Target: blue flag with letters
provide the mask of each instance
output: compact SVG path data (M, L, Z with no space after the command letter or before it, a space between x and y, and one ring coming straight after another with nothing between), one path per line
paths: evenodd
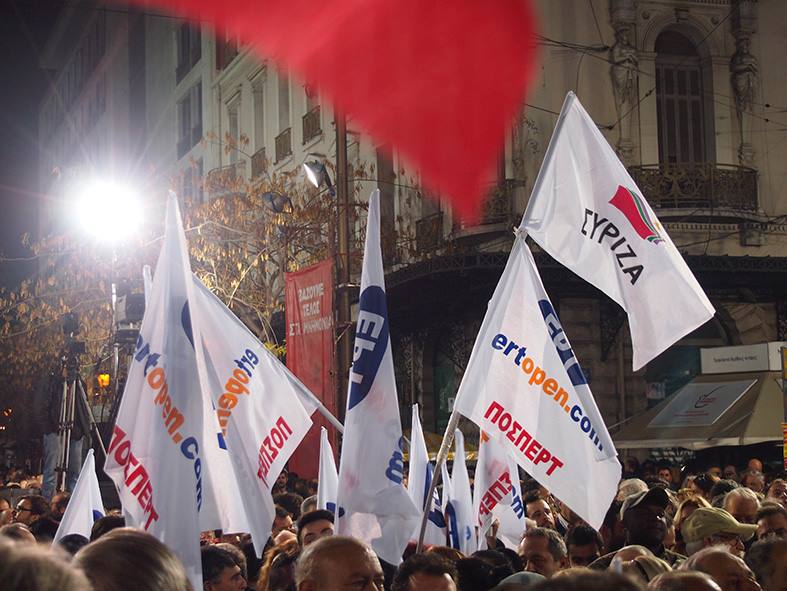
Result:
M352 366L350 371L344 432L339 471L338 504L346 513L337 519L337 534L355 537L369 543L378 556L389 563L398 564L405 548L420 519L420 514L403 484L403 441L392 359L379 230L379 190L370 196L359 306Z

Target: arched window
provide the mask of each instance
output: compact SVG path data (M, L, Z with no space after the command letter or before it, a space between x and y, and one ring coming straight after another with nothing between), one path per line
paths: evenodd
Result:
M666 30L659 35L655 42L656 58L656 77L657 119L659 139L659 159L661 164L690 163L700 163L708 161L703 93L703 71L699 54L694 44L682 33L672 30Z

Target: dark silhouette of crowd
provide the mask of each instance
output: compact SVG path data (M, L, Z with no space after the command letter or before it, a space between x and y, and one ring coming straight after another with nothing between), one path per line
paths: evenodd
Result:
M276 517L261 559L256 556L249 535L204 531L200 540L204 591L372 591L515 591L519 590L552 591L596 590L603 591L784 591L787 587L787 481L781 473L765 475L761 461L752 458L742 471L731 465L693 472L666 464L640 464L627 457L617 495L597 532L532 478L521 482L527 526L516 549L491 536L481 541L485 548L467 556L448 546L426 546L418 553L414 541L406 548L401 565L386 564L362 541L334 534L334 513L317 507L317 483L283 471L273 487ZM89 539L74 534L51 543L69 500L68 493L57 493L50 502L29 490L0 495L0 590L75 591L186 591L192 589L183 566L170 549L146 533L128 527L116 509L95 522Z

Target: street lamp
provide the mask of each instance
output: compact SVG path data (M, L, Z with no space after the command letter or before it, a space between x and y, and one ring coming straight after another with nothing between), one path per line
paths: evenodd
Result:
M93 179L82 186L75 188L76 217L84 230L99 240L110 242L120 241L132 235L139 227L142 221L142 207L136 194L129 186L102 179Z
M331 196L335 196L336 192L335 188L331 180L327 170L325 164L317 160L310 162L305 162L303 165L304 171L309 181L318 189L324 182Z

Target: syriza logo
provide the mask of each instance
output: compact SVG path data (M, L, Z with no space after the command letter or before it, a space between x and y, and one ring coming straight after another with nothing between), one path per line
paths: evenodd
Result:
M627 219L637 234L643 239L656 244L664 242L658 231L656 223L651 219L642 197L633 191L619 185L615 194L609 202L612 205L618 209Z

